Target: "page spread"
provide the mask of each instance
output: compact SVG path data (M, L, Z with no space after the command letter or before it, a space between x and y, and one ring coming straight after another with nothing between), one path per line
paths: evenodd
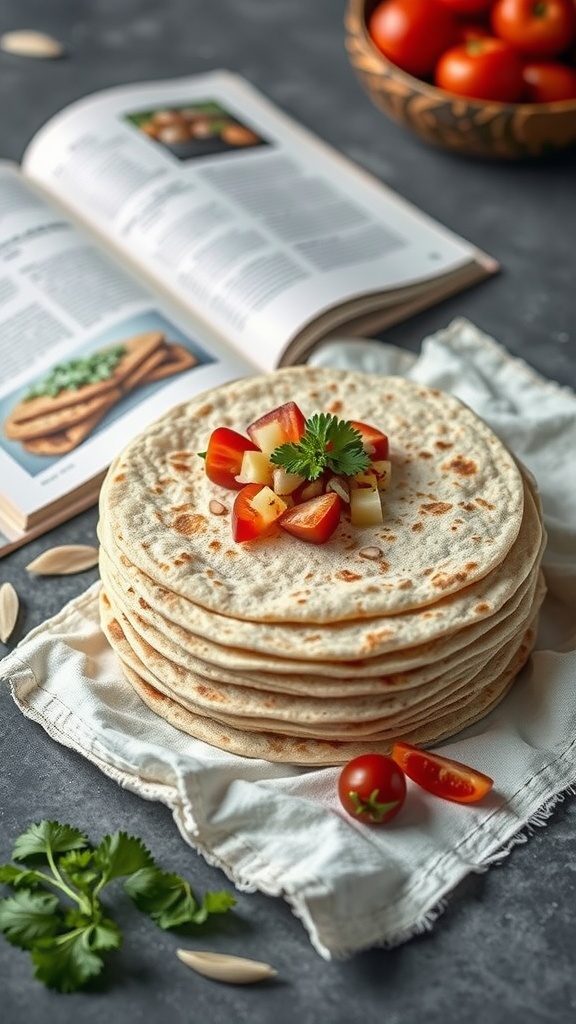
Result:
M201 76L115 88L84 99L57 116L36 136L24 159L24 171L46 188L112 246L219 333L241 354L248 354L266 371L288 360L289 344L324 316L327 322L310 335L310 341L360 315L415 296L423 289L465 270L463 285L494 271L496 266L473 247L433 221L284 115L239 77L222 71Z
M22 528L35 526L38 514L46 523L63 496L76 491L76 501L94 500L91 485L131 436L174 404L215 385L255 371L255 366L230 354L218 341L185 321L181 313L170 309L55 210L25 182L14 165L0 164L0 528L10 541L17 539Z

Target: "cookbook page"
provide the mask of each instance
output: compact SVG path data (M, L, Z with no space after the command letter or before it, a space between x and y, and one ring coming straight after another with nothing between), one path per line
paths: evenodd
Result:
M36 137L25 156L24 167L104 237L179 300L200 314L241 352L248 352L264 370L276 367L288 342L319 314L356 296L388 293L430 280L482 259L476 249L437 224L284 115L242 79L225 71L202 76L115 88L79 101L52 120Z
M94 245L91 238L83 235L23 179L14 165L0 163L0 509L16 525L100 473L130 437L172 405L219 383L255 372L252 365L231 355L218 341L185 321Z

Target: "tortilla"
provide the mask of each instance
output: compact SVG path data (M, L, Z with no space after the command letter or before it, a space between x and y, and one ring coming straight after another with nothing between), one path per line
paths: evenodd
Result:
M178 596L221 615L253 621L327 623L386 615L426 607L481 580L505 559L518 535L523 518L524 496L520 473L512 457L494 433L459 400L408 380L298 366L223 386L169 412L133 441L113 463L101 491L101 514L115 538L117 548L148 576ZM210 483L197 453L204 450L212 428L224 424L242 432L258 416L287 400L297 401L306 416L320 410L375 424L391 436L393 483L386 495L386 524L381 528L352 529L345 519L327 545L307 545L281 532L246 544L233 543L228 516L210 515L209 501L216 496L231 505L231 495ZM360 556L365 547L379 547L382 556L374 561Z

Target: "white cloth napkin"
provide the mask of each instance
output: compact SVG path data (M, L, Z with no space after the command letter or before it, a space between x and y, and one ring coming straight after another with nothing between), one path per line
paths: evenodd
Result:
M336 795L338 769L304 770L230 755L186 736L152 714L123 680L98 625L97 584L32 633L0 664L0 676L10 681L15 701L25 715L40 723L55 740L80 752L109 776L146 798L166 802L184 839L245 891L257 890L286 899L303 923L314 947L326 960L378 944L395 945L433 924L451 890L466 875L501 859L529 822L543 823L560 794L576 781L576 395L542 379L466 321L459 320L424 342L419 359L376 342L324 346L314 361L403 374L457 394L486 419L535 475L541 491L550 538L545 560L548 589L536 651L505 701L480 723L441 746L443 752L493 775L496 788L481 805L460 806L439 800L410 784L407 802L396 820L381 829L358 825L340 809Z

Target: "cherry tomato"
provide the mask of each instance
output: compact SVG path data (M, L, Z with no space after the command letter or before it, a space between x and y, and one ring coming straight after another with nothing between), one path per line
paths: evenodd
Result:
M454 16L440 0L382 0L368 20L368 30L373 41L383 54L399 67L411 74L422 78L431 74L439 56L456 39L456 22Z
M474 98L505 102L516 102L520 100L524 92L523 65L520 55L514 48L503 40L488 37L477 39L452 47L441 56L436 67L435 76L435 85L449 92Z
M544 57L553 57L569 47L576 34L576 7L572 0L496 0L491 11L491 24L495 34L513 45L525 54Z
M493 0L440 0L444 5L455 14L467 16L474 15L487 11Z
M243 542L255 539L267 533L286 509L286 504L268 486L257 483L251 483L243 486L236 496L233 506L231 519L232 527L232 534L235 541Z
M303 414L295 402L289 401L281 406L269 411L248 426L247 431L248 435L261 451L269 454L282 444L290 442L298 442L304 433L306 420Z
M387 460L389 456L389 442L387 436L377 428L359 421L350 420L350 425L361 434L364 450L372 461L383 460Z
M376 753L368 753L356 757L343 767L338 780L338 793L341 804L348 813L357 820L372 825L382 825L397 815L404 803L407 789L405 775L394 760L390 757Z
M470 803L479 801L492 789L493 781L490 777L458 761L427 751L415 747L407 743L398 741L393 745L392 757L407 776L420 786L438 797L460 803Z
M554 102L560 100L576 99L576 69L560 63L551 61L529 63L524 66L525 96L528 102Z
M339 496L334 492L329 492L288 508L279 519L279 525L290 534L308 542L319 544L326 542L335 531L340 520L342 502Z
M231 489L239 490L243 485L237 482L235 478L240 472L243 453L247 450L258 450L256 446L252 441L233 430L226 427L218 427L211 434L209 440L205 458L205 468L206 474L211 481L217 485Z

